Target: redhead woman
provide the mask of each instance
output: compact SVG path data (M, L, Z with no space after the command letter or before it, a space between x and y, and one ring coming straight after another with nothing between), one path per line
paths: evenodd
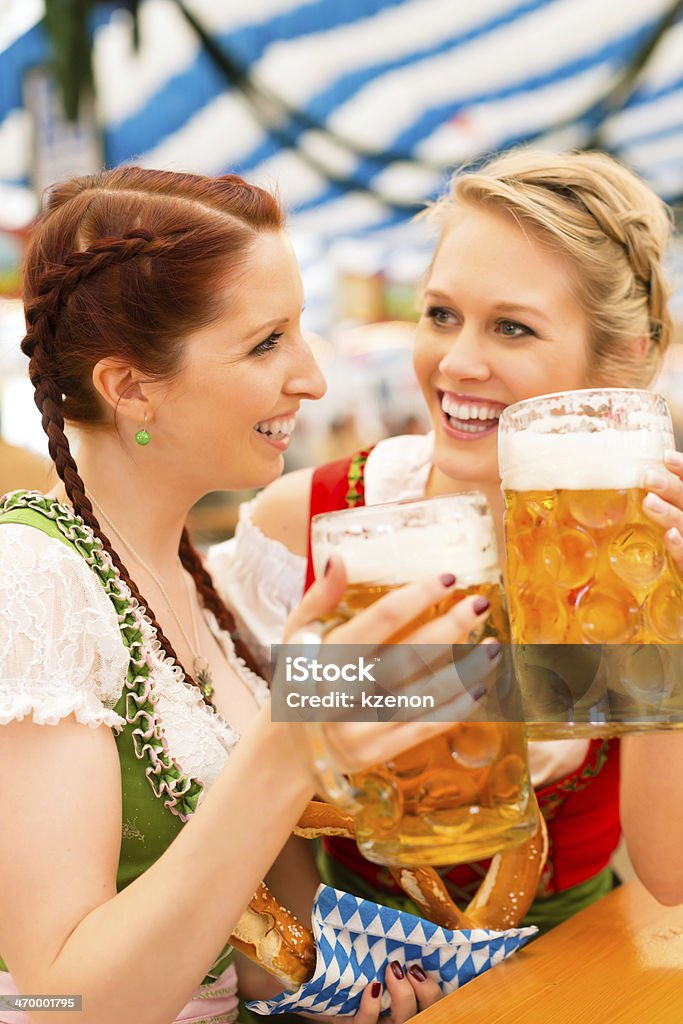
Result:
M497 458L497 423L504 407L540 394L597 386L647 387L673 335L662 263L671 224L664 206L645 183L609 157L595 153L555 155L521 150L501 157L478 170L456 176L450 192L429 211L442 230L426 280L423 306L415 337L414 366L433 423L430 435L389 438L368 451L315 470L288 474L243 509L236 540L213 551L211 564L229 603L240 603L242 624L263 656L280 633L287 613L312 580L308 540L310 515L363 502L369 504L476 489L485 492L493 510L502 551L503 507ZM531 773L548 826L551 854L527 922L549 927L596 899L615 883L609 862L619 839L619 741L579 739L530 744ZM623 823L634 864L643 881L664 901L683 901L683 873L679 854L683 839L683 791L683 739L677 736L647 736L622 741ZM345 889L392 902L403 900L380 869L362 860L348 840L326 839L320 865L324 877ZM666 544L677 566L683 570L683 458L671 452L666 475L648 478L645 508L652 520L668 528ZM478 885L484 865L457 866L445 878L454 897L467 898Z
M270 722L268 691L183 526L190 507L208 491L261 487L278 477L300 403L321 396L325 386L300 331L302 295L298 269L275 198L235 176L213 179L124 167L54 188L28 249L25 272L26 336L22 344L59 483L53 493L13 492L0 505L0 775L6 782L0 814L0 993L79 993L83 996L82 1024L170 1024L175 1020L228 1024L236 1018L238 980L228 939L315 788L289 727ZM338 642L383 640L455 582L446 575L403 589L331 635ZM433 734L436 724L353 725L328 726L349 770L369 765ZM400 1024L437 997L436 985L389 972L365 991L357 1021L373 1024L379 1012L381 983L393 994L392 1021ZM335 608L345 584L343 565L333 561L324 580L307 595L286 626L289 633ZM481 620L469 598L415 637L436 643L467 635ZM27 1016L0 1009L2 1024L21 1024ZM76 459L66 434L74 427L80 436Z

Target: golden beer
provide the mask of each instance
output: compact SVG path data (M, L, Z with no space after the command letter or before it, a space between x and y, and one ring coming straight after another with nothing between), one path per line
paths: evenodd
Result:
M473 595L482 595L490 602L490 612L476 640L492 637L504 642L509 641L509 627L504 595L501 583L487 581L477 586L472 584L465 587L456 586L449 590L446 596L429 610L414 618L408 626L396 634L387 642L398 643L420 626L445 613L451 607L464 598ZM348 586L334 614L336 618L350 619L359 612L367 608L377 600L404 584L389 584L355 583Z
M360 849L369 860L381 863L414 866L429 864L450 864L486 858L528 839L535 830L535 818L529 806L530 789L524 728L518 724L479 722L461 722L436 739L420 745L391 761L352 776L351 781L363 794L363 808L356 818L356 837Z
M680 726L683 706L677 645L683 637L683 587L664 547L664 530L653 523L641 509L646 492L639 484L647 468L660 468L664 449L673 445L659 397L647 393L618 391L612 402L597 399L595 394L611 396L608 391L549 397L511 406L504 417L525 406L541 406L543 430L535 431L532 419L510 445L509 426L502 417L500 440L504 478L508 600L515 665L524 694L531 738L585 735L613 735L631 729ZM605 429L581 430L578 425L600 418L600 408L607 408ZM560 432L554 433L549 408L562 407ZM592 416L571 405L587 394ZM524 448L536 453L532 463ZM628 410L634 425L628 429Z
M450 730L388 762L351 776L361 809L356 813L356 838L361 852L371 861L395 865L442 865L484 858L527 840L536 829L535 803L531 797L524 729L520 723L472 721L456 724ZM467 494L332 513L313 519L314 563L321 567L334 550L344 558L350 582L335 615L347 620L395 588L417 578L452 570L458 582L439 603L389 640L400 644L408 634L471 593L488 597L492 610L477 640L489 635L508 642L509 632L491 517L483 495Z

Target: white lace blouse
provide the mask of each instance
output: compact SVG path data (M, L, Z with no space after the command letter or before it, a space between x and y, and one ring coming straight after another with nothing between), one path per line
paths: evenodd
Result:
M14 523L0 524L0 725L29 716L37 723L54 725L70 714L91 728L104 724L119 732L126 723L114 710L126 680L130 653L122 641L116 610L94 573L76 551L35 527ZM185 682L181 670L161 653L152 627L143 620L141 626L146 646L150 651L150 681L156 700L156 712L171 757L185 773L211 786L239 738L235 730L204 703L197 688ZM206 613L208 623L231 662L260 705L268 698L267 685L236 656L230 637L219 628L213 615Z
M286 617L301 599L304 590L307 560L292 553L282 544L265 536L251 519L253 501L242 505L235 537L209 550L207 565L222 596L233 612L259 664L267 666L270 660L270 646L281 641ZM425 435L411 435L389 438L379 442L370 453L365 466L365 503L369 505L424 496L432 460L433 438L432 433ZM558 740L529 743L529 756L532 780L537 789L578 768L588 752L589 740Z

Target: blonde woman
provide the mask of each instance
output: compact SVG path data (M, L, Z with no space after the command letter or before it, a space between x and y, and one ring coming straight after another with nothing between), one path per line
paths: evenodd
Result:
M673 334L662 261L672 224L665 208L645 183L607 156L595 153L555 154L523 149L495 159L479 170L455 176L451 190L428 214L442 229L428 276L415 341L414 366L433 423L431 434L386 439L369 451L313 471L302 471L283 477L244 509L235 541L214 550L211 563L228 601L240 603L244 627L265 656L268 644L278 638L287 612L313 578L307 552L310 515L335 508L477 489L486 493L496 518L501 550L503 510L497 456L497 419L506 405L541 394L593 386L648 387ZM551 843L549 862L527 922L550 926L604 894L614 883L609 863L619 838L619 741L578 740L530 744L531 772L547 822ZM624 827L634 863L643 881L663 900L683 900L683 873L679 856L683 840L683 797L676 779L683 779L683 738L654 736L622 742ZM648 480L647 514L669 529L666 542L674 562L683 569L683 458L672 452L666 477ZM321 862L324 878L364 895L381 892L385 900L401 900L387 878L343 840L326 840ZM482 877L481 864L454 868L445 877L454 897L467 897Z

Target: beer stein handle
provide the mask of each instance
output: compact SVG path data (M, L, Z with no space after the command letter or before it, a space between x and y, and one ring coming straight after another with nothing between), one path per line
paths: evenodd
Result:
M325 732L325 723L311 721L304 723L307 740L307 755L309 763L320 788L321 795L342 809L352 814L358 813L363 807L356 798L358 792L338 769ZM316 655L322 644L322 638L326 633L344 620L336 619L329 622L314 621L294 633L287 641L287 646L299 646Z
M357 798L357 790L352 786L344 775L336 768L325 733L325 724L320 722L307 722L305 726L308 742L308 756L315 777L319 785L321 793L326 799L351 814L356 814L363 809Z

